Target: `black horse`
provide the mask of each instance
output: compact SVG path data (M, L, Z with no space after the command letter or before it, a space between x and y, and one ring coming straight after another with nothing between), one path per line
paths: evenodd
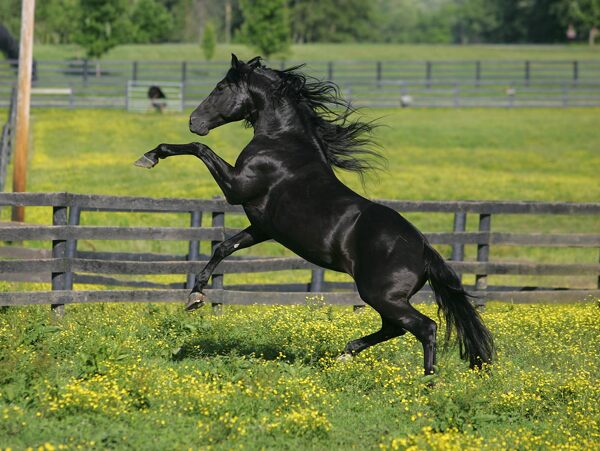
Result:
M346 273L353 277L361 298L381 315L382 325L379 331L347 343L342 356L354 355L375 344L412 332L423 345L425 374L433 373L436 362L436 323L411 306L409 299L429 280L447 324L446 337L456 328L462 358L469 360L471 367L491 362L494 352L492 336L469 301L458 277L415 227L394 210L373 202L354 192L336 177L333 167L362 173L373 166L366 136L372 129L370 124L348 118L353 110L340 96L335 84L306 77L296 67L281 71L264 67L258 57L244 63L232 55L231 68L210 94L191 114L189 128L194 133L204 137L212 129L227 123L244 120L254 128L254 137L240 154L233 167L204 144L162 144L144 154L135 164L151 169L161 159L177 155L194 155L203 161L222 190L229 203L242 205L250 221L249 227L219 245L208 263L198 276L186 307L191 310L204 304L203 290L218 263L233 252L270 239L277 241L308 261L328 269Z

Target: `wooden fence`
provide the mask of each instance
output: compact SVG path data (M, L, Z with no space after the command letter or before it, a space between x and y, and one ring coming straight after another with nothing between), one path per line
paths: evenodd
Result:
M600 106L600 60L566 61L504 60L406 61L385 61L308 61L306 69L308 74L338 83L345 95L359 105L378 107L412 106L417 107L541 107ZM128 83L143 82L161 85L176 83L182 85L181 100L185 108L195 107L224 75L229 62L155 61L114 61L63 60L59 61L38 61L32 100L33 107L104 108L126 108ZM16 76L14 61L0 61L0 106L8 105L10 92ZM270 65L276 69L302 63L297 61L271 61Z
M10 100L6 122L2 128L2 133L0 137L0 192L3 192L5 186L7 169L11 159L16 122L16 90L14 85L11 90Z
M0 280L50 282L53 291L25 291L0 293L0 305L51 304L53 309L62 312L64 304L92 302L143 302L184 301L194 282L194 274L200 271L210 256L200 254L200 241L210 241L214 245L238 231L225 226L225 215L239 215L244 213L240 207L228 205L224 200L163 199L56 193L0 193L0 206L52 207L52 225L0 223L0 240L7 242L50 241L52 245L42 250L7 245L0 248ZM401 212L447 213L455 215L452 232L426 234L432 244L452 245L451 264L458 273L475 275L475 285L470 287L482 303L489 299L519 302L571 302L600 297L600 263L576 263L561 264L506 261L490 261L490 245L516 246L600 248L600 234L555 234L493 232L491 228L492 215L600 215L600 203L557 203L469 201L438 202L392 201L379 201ZM297 257L242 257L233 255L220 264L212 278L212 287L205 292L214 304L285 304L304 303L308 295L323 296L328 304L363 305L351 282L333 282L325 280L325 271ZM80 221L83 212L116 212L175 213L190 215L190 227L143 227L81 226ZM84 252L77 249L77 240L171 240L188 242L187 255L120 252ZM584 289L565 289L534 287L494 286L488 283L488 275L513 275L588 276L593 283ZM311 270L311 279L305 283L224 285L224 275L298 269ZM182 275L182 282L169 284L118 278L116 276L149 275ZM131 289L89 291L73 290L73 283L127 287ZM465 231L467 214L478 218L478 231ZM477 246L476 260L465 261L464 246ZM431 292L425 288L413 298L417 302L431 300ZM202 227L202 215L210 215L211 226Z

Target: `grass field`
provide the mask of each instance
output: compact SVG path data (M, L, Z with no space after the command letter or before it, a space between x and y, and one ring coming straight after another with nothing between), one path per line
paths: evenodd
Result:
M369 118L381 117L376 136L389 163L386 171L368 177L365 191L356 177L342 174L342 178L361 193L374 198L425 200L456 200L473 199L592 202L600 200L600 186L597 175L600 159L597 149L597 109L553 110L390 110L365 110ZM66 191L84 193L208 198L222 193L202 163L192 157L179 157L166 160L150 171L134 167L132 161L161 142L188 142L198 139L187 131L187 115L148 115L114 111L35 110L34 115L33 147L28 187L30 191ZM544 216L520 217L506 215L494 217L492 228L498 231L589 233L600 228L600 219L593 217ZM597 263L597 251L593 249L556 249L492 246L492 257L528 261ZM187 226L189 219L186 215L104 214L85 213L84 224L145 225L151 224ZM204 141L232 163L252 133L236 123L213 131ZM79 248L83 250L122 248L185 253L186 243L158 242L117 243L79 241ZM549 281L542 278L495 276L493 282L534 283L578 287L594 287L596 282L590 277L555 278ZM425 231L450 231L452 226L452 214L409 214L409 218ZM255 254L290 255L282 246L266 243L243 252ZM50 222L50 209L28 210L28 221L46 223ZM230 283L257 280L265 275L227 276ZM242 228L247 222L240 216L228 218L228 225ZM307 273L298 271L294 280L308 281ZM291 280L288 272L274 275L277 280ZM467 246L467 257L474 258L475 246ZM328 273L330 280L345 280L344 276ZM473 231L478 225L473 216L467 226ZM203 243L203 252L209 252L208 243Z
M598 302L565 306L490 304L483 315L498 344L498 362L487 372L468 371L455 348L441 354L433 389L421 375L422 349L413 337L405 336L369 350L346 364L335 360L346 341L378 329L377 317L370 310L357 315L348 308L327 307L319 299L309 299L304 307L225 307L223 315L213 315L209 309L186 315L180 305L69 305L64 320L55 322L46 306L0 310L0 448L25 449L262 449L595 449L600 447L600 357ZM356 177L342 176L353 188L372 197L404 199L487 199L569 201L599 201L597 110L452 110L369 110L367 117L383 117L376 135L389 162L388 171L368 177L365 192ZM187 132L187 115L145 115L114 111L35 110L28 190L131 195L207 197L220 193L204 166L190 157L171 158L149 172L131 165L137 157L160 142L187 142L198 139ZM494 217L493 230L596 232L600 227L598 218ZM597 263L597 250L564 249L558 252L540 248L512 248L492 246L492 258ZM232 125L215 130L203 140L231 162L250 137L250 130ZM187 216L84 214L84 224L137 224L188 225ZM409 215L425 231L450 230L451 215ZM185 252L185 243L121 243L129 249ZM50 223L49 209L29 209L26 216L30 222ZM79 241L79 249L116 249L115 243ZM278 245L264 244L252 253L286 254ZM306 281L309 275L285 272L268 279L290 282L294 276ZM595 287L596 280L575 277L559 283ZM425 313L435 318L433 306L418 306ZM241 226L245 219L232 217L229 225ZM20 285L1 283L0 290L14 289Z
M352 43L350 44L317 44L293 45L284 59L301 61L330 60L440 60L462 59L467 60L475 59L524 60L548 60L567 59L592 60L600 57L600 48L583 45L435 45L366 44ZM103 58L108 60L205 60L200 46L193 44L154 44L152 45L121 45L108 52ZM34 56L39 59L60 60L70 58L83 57L85 53L80 47L73 45L35 45ZM214 60L219 61L229 60L232 51L244 59L256 56L256 51L244 45L223 45L216 46ZM280 55L273 59L281 59Z
M180 307L147 305L91 305L70 307L63 322L51 323L47 307L18 308L0 314L0 448L67 449L412 449L441 450L484 449L598 449L600 445L600 390L599 305L545 306L490 305L483 316L496 337L499 361L487 372L468 371L465 363L458 360L456 348L441 354L433 389L421 375L421 347L411 335L369 349L350 362L337 362L334 358L348 340L376 329L379 321L372 312L352 313L350 309L330 308L313 301L305 306L226 308L224 315L216 316L205 310L186 315ZM432 307L422 307L429 315L436 315Z

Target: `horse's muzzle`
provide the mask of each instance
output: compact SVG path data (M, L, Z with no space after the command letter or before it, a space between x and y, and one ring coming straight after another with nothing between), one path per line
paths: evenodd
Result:
M189 127L191 132L201 136L204 136L208 134L210 129L209 128L207 123L199 118L190 117Z

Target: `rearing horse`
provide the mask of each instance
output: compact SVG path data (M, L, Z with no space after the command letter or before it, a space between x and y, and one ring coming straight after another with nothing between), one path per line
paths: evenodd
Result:
M371 162L363 157L374 153L365 146L370 142L363 135L372 128L368 123L347 119L353 108L339 96L336 85L307 78L295 68L280 71L264 67L258 57L244 63L232 55L231 67L224 78L190 116L189 128L194 133L204 137L212 129L230 122L245 120L254 128L254 136L232 166L204 144L161 144L141 157L135 164L151 169L161 159L177 155L195 155L206 165L230 204L242 204L251 225L220 244L203 270L199 273L186 308L192 310L203 305L206 297L201 293L219 262L235 251L272 238L308 261L328 269L346 273L353 277L361 298L381 315L382 326L379 331L349 342L341 355L354 355L371 346L409 332L423 344L425 374L433 373L436 362L436 323L410 305L409 300L428 280L447 323L446 338L456 328L461 357L469 361L471 367L491 362L495 352L492 337L469 300L458 277L415 227L394 210L373 202L354 192L336 177L333 167L360 172L370 168ZM341 113L335 107L345 107Z

